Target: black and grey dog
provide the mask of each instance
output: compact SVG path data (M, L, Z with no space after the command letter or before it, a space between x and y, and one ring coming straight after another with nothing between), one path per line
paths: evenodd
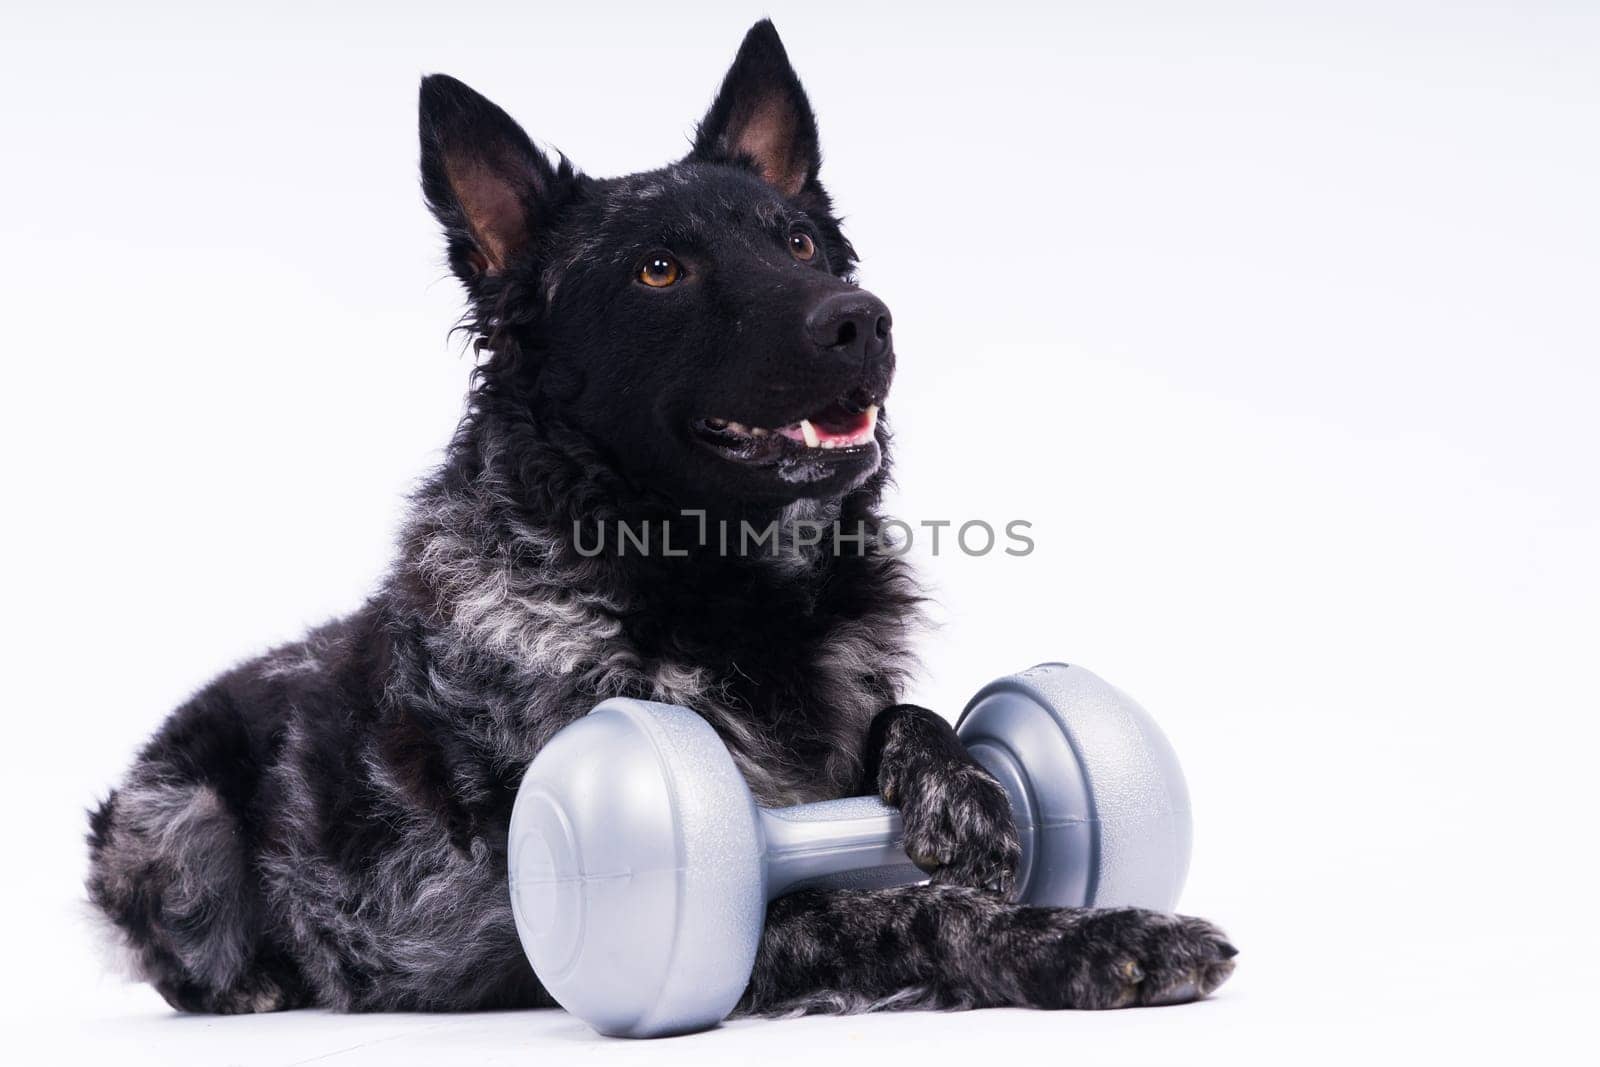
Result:
M874 791L903 812L910 852L932 881L903 889L804 891L774 901L742 1011L762 1013L1004 1005L1093 1009L1203 997L1230 974L1234 950L1208 922L1132 909L1078 910L1016 906L1005 899L1020 849L1001 787L966 755L944 717L898 701L919 600L905 565L875 539L889 437L880 411L895 365L889 309L852 280L856 261L819 179L814 116L771 23L750 30L685 159L655 171L602 181L548 159L498 107L448 76L426 77L420 99L422 184L470 303L468 322L480 354L466 414L441 467L416 494L394 567L364 608L216 679L172 715L91 820L89 894L131 951L136 971L182 1011L253 1012L313 1005L350 1011L479 1009L550 1004L519 947L506 887L506 825L521 771L554 733L607 696L627 695L692 706L720 731L759 800L772 806ZM733 550L705 532L729 525L779 531L753 551ZM869 534L815 543L789 534L803 518ZM599 538L618 525L656 533L657 551Z

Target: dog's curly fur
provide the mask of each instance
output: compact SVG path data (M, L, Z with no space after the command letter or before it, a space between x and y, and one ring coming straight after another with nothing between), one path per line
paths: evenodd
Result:
M788 311L702 306L663 321L659 302L606 281L638 251L628 235L666 211L705 264L730 247L747 251L760 300L797 291L810 302L853 289L854 258L817 180L815 123L769 22L752 29L689 158L662 171L602 182L546 160L503 113L455 81L430 77L423 87L423 182L471 301L469 324L484 350L465 417L442 466L416 493L395 564L365 607L217 678L170 717L91 820L89 894L132 951L138 972L180 1010L242 1013L314 1005L350 1011L477 1009L550 1004L519 947L506 890L506 831L520 772L554 733L606 696L626 695L692 706L716 727L761 802L776 805L876 791L902 809L911 855L934 876L930 885L872 891L806 890L774 902L743 1010L766 1013L995 1005L1106 1007L1199 997L1227 977L1232 949L1208 923L1132 910L1100 912L1018 907L1004 901L1019 851L1001 787L966 755L944 718L898 701L919 600L907 567L868 538L846 549L727 555L699 546L683 557L579 551L574 531L618 520L667 524L689 545L683 481L705 473L700 506L718 517L832 521L876 531L889 437L881 423L870 459L841 485L811 467L765 496L698 451L673 454L628 402L642 380L662 396L705 391L739 372L702 363L711 341ZM798 270L750 235L801 217L821 245L821 268ZM893 354L880 350L848 373L881 398ZM673 377L650 383L653 365L619 363L648 347ZM760 378L734 382L730 395L760 391ZM631 315L631 338L604 333Z

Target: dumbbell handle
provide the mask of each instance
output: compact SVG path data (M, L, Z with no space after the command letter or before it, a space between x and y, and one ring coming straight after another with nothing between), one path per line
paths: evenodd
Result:
M760 810L766 857L766 895L768 900L803 887L872 888L915 883L929 876L912 863L904 850L904 824L899 811L871 795Z

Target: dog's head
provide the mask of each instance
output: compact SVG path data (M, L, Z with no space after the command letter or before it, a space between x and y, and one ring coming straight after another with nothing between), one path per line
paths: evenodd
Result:
M883 302L853 283L854 251L842 234L818 175L820 153L813 111L770 21L750 29L685 158L661 169L613 179L595 179L548 159L505 112L461 83L439 74L423 80L420 104L423 185L429 204L446 231L450 263L473 301L472 322L494 354L483 371L489 386L541 418L575 429L627 477L686 505L781 505L803 497L840 497L867 480L883 462L879 415L895 366L890 314Z

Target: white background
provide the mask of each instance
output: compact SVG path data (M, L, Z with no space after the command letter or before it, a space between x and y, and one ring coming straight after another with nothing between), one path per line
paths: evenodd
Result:
M1546 1057L1561 1049L1597 991L1593 844L1600 587L1596 404L1600 396L1600 18L1587 3L927 4L903 11L815 1L766 5L274 5L223 16L207 5L66 5L0 14L0 271L4 509L4 997L16 1059L175 1063L542 1062L1259 1062ZM469 363L446 334L460 306L415 182L414 82L434 69L463 77L594 174L639 170L677 156L750 21L773 13L820 115L830 184L865 260L864 280L893 306L902 371L889 407L899 434L900 516L1034 522L1033 556L923 559L942 621L914 696L953 715L982 680L1045 658L1079 661L1131 692L1160 718L1186 763L1197 812L1197 851L1184 909L1221 921L1243 950L1234 980L1200 1006L1097 1015L1008 1012L742 1023L666 1044L605 1043L559 1012L453 1017L176 1018L151 991L105 978L81 909L82 817L164 713L221 667L357 603L386 562L404 491L436 458L458 415Z

